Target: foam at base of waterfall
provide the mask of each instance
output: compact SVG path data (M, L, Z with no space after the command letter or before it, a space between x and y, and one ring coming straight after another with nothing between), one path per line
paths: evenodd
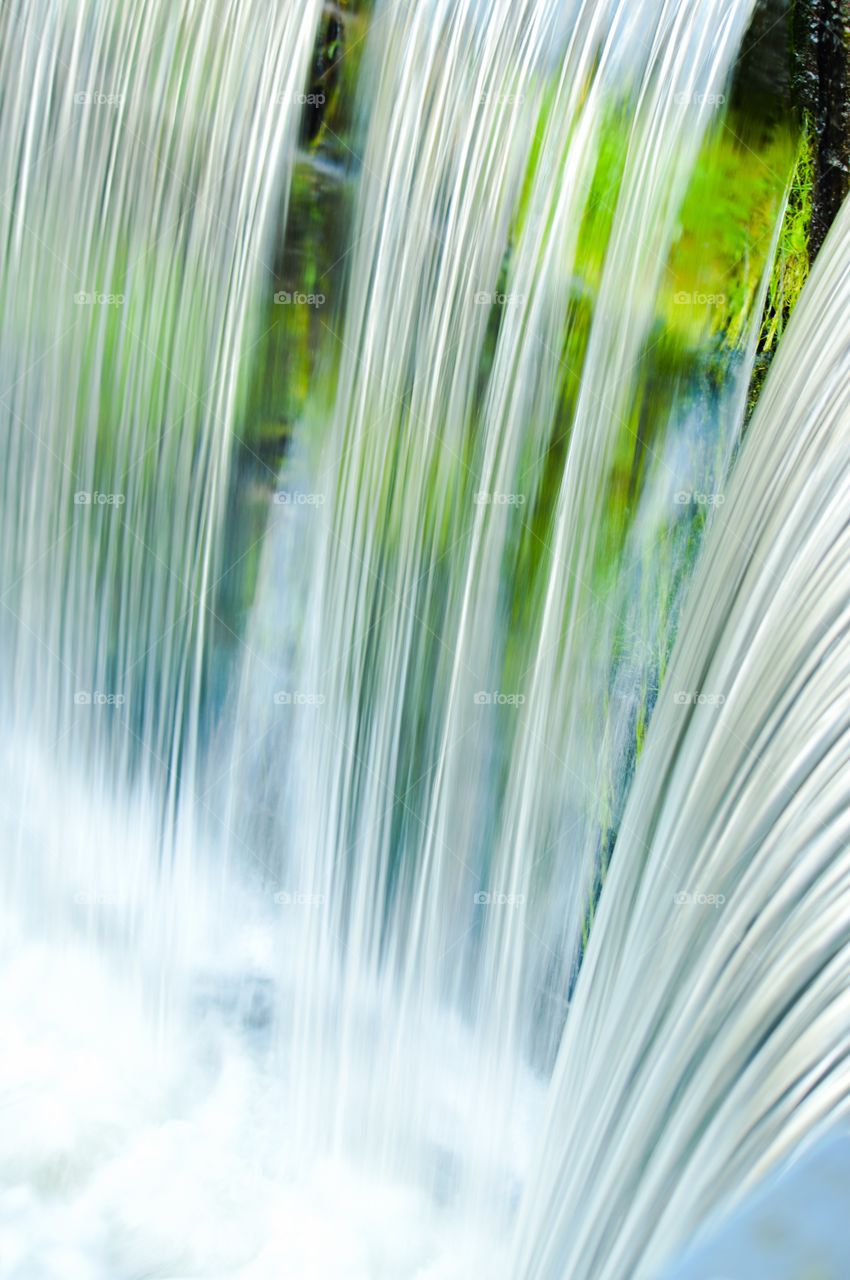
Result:
M471 1275L497 1275L505 1244L490 1225L477 1234L456 1209L440 1206L422 1190L389 1184L343 1162L326 1159L294 1168L287 1147L288 1119L278 1084L262 1066L255 1045L226 1025L215 1008L166 1036L157 1034L157 1022L104 956L70 941L64 948L15 942L0 966L0 1020L8 1032L0 1062L0 1097L4 1102L0 1141L0 1250L4 1280L125 1280L143 1275L172 1280L282 1280L464 1280ZM435 1062L435 1090L444 1087Z

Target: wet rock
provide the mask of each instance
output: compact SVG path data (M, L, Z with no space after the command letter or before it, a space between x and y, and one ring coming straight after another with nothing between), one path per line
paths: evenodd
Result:
M742 111L750 118L772 122L786 115L789 109L791 74L791 0L759 0L739 54L734 73L731 99L733 110Z
M345 32L342 10L332 5L327 5L324 10L314 57L310 85L307 93L301 123L300 140L302 145L307 145L317 138L321 130L330 100L335 90L338 78L337 67L342 58Z
M850 186L850 7L845 0L794 0L792 11L792 89L795 100L810 126L814 151L813 203L809 249L810 262L814 260Z

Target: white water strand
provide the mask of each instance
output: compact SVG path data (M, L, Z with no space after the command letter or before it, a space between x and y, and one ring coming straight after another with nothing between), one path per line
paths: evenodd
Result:
M568 731L580 723L598 616L573 637L579 600L587 607L600 511L682 193L708 120L703 104L724 84L750 6L709 0L704 5L646 4L644 28L622 4L578 7L504 289L518 301L502 315L486 391L475 388L490 313L475 295L494 293L539 109L539 69L556 17L542 3L519 15L497 4L485 28L462 6L390 11L382 21L375 100L364 163L337 408L322 458L303 483L324 499L294 518L287 510L268 551L249 644L262 658L243 672L230 814L242 843L280 855L281 881L268 887L287 909L281 929L286 996L281 1037L297 1141L307 1149L348 1148L416 1181L473 1184L476 1197L514 1199L534 1104L525 1065L537 1018L533 992L557 947L554 986L564 987L574 951L549 911L543 941L522 914L481 913L474 896L487 883L518 899L530 894L530 866L550 855L534 889L559 896L577 938L587 866L559 836L575 772ZM604 113L623 96L636 117L579 406L561 484L554 548L547 548L529 629L536 694L535 733L503 731L496 716L482 720L474 691L499 687L510 639L503 580L513 583L518 545L529 529L501 504L475 504L476 495L540 489L562 375L557 357L574 287L571 268ZM311 590L306 644L289 669L285 701L275 704L275 657L262 646L299 552ZM434 1061L458 1052L454 1102L434 1107ZM239 801L259 778L261 820L239 825ZM476 1067L468 1069L462 1019L478 1028ZM500 780L507 757L507 805L499 836ZM518 793L514 771L537 796L534 813ZM572 662L556 662L566 628ZM615 93L611 72L630 73ZM545 1037L560 1032L557 1011ZM293 764L282 785L280 759Z
M850 957L847 768L850 751L850 542L846 509L850 490L850 330L850 206L845 206L819 257L770 375L688 598L683 624L632 793L557 1066L539 1165L528 1187L512 1273L527 1279L646 1276L712 1212L724 1207L840 1110L846 1110L850 1084Z
M101 801L125 817L127 848L142 825L153 838L148 880L156 874L156 845L172 839L178 796L191 810L205 665L209 659L216 581L221 572L220 529L226 500L238 376L247 358L273 216L285 201L298 104L319 11L317 0L269 5L256 0L102 3L92 0L14 0L0 12L0 234L6 249L0 281L3 341L0 362L0 568L2 575L0 712L20 809L42 815L59 783L84 790L95 811L88 826L89 859L74 867L80 892L111 892L116 829L105 842L95 813ZM47 885L63 883L65 822L40 835L38 859L24 844L3 873L21 876L11 895L26 892L40 919L73 911L73 895L51 895ZM124 898L141 890L137 874L124 867Z
M575 857L574 814L598 794L596 711L589 711L584 689L598 689L598 652L614 615L591 585L604 524L603 518L616 448L625 431L638 441L626 418L635 393L641 348L647 335L679 207L708 118L699 105L716 97L729 72L751 8L746 2L701 5L660 5L638 97L623 180L596 305L552 530L544 550L546 564L532 658L522 678L526 699L506 773L506 794L489 868L490 884L518 905L515 911L487 913L481 971L485 1005L494 1014L495 1036L510 1060L527 1050L537 1014L534 997L546 981L564 989L578 934L582 900L591 879L588 857ZM522 385L522 365L516 379L494 380L490 429L497 441L510 440L492 487L500 492L536 482L524 457L528 418L521 410L504 419L500 409ZM505 332L505 351L519 348L544 375L564 320L557 313L555 326L531 322L522 330ZM473 563L469 581L505 576L497 559L484 571ZM552 971L552 955L561 955L559 970ZM573 939L564 928L564 920L573 921ZM540 378L525 370L527 383Z
M375 97L364 163L338 410L319 479L326 501L311 513L309 578L313 589L305 662L297 668L300 690L323 701L280 723L297 741L293 786L277 797L286 889L299 891L323 909L290 914L288 948L296 957L294 1021L284 1033L295 1057L293 1110L307 1144L322 1143L322 1128L356 1127L358 1142L382 1146L387 1134L386 1103L379 1080L367 1071L368 1102L351 1106L346 1086L363 1042L362 996L377 984L387 905L398 870L390 865L401 827L415 842L422 820L413 805L387 803L416 784L420 734L412 728L433 687L423 661L415 662L415 613L431 609L427 566L458 521L457 460L468 447L469 422L489 311L473 302L483 283L496 281L534 118L535 68L552 28L551 6L528 3L519 13L500 3L483 25L476 4L391 9L383 16L373 57ZM385 717L361 715L380 689L393 699ZM419 608L399 614L398 603L408 593L421 594ZM349 958L343 965L336 935L349 936ZM268 688L266 716L279 715ZM276 599L273 565L267 586ZM397 1137L394 1159L406 1150ZM372 625L386 609L386 624Z

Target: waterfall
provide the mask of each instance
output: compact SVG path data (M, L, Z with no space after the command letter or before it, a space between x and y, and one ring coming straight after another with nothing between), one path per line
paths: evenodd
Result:
M742 4L654 4L580 6L569 34L558 33L556 8L535 3L520 15L501 5L483 28L475 5L391 13L381 34L369 131L365 148L336 406L317 459L301 459L260 586L237 720L235 795L263 786L263 830L238 824L238 798L226 810L241 845L266 850L269 810L281 879L270 889L291 899L281 966L292 965L280 1036L302 1142L355 1148L393 1176L451 1179L478 1204L483 1186L510 1206L516 1197L526 1117L512 1103L543 1042L557 1043L565 1015L557 1000L541 1019L537 993L567 989L594 852L593 763L605 729L598 711L609 675L612 609L595 585L615 455L638 444L627 419L677 213L713 99L721 93L750 10ZM625 161L567 446L554 475L550 448L561 432L562 333L575 319L576 248L606 112L631 113ZM472 1028L473 1062L456 1068L456 1101L435 1119L433 1070L464 1024ZM301 560L307 612L301 649L271 627L293 592L292 557ZM551 101L542 109L541 67L557 38L564 47ZM523 184L527 195L504 282L499 272ZM498 321L485 385L478 375L493 320ZM273 763L292 752L290 786L278 784ZM458 1123L468 1129L461 1158L450 1135ZM540 136L536 169L523 173L536 131ZM246 723L263 748L260 761L243 738ZM274 656L295 650L288 671Z
M0 170L3 265L2 296L2 615L3 677L0 699L12 800L36 830L3 865L4 897L77 926L86 898L113 898L129 935L136 926L128 899L153 891L159 869L174 860L179 809L192 806L212 624L218 622L216 591L240 371L251 345L274 220L286 198L295 127L318 5L231 3L163 5L142 0L113 7L74 0L17 0L0 14L0 72L4 87ZM131 854L142 828L160 858Z
M850 940L844 902L848 884L846 774L850 735L847 563L850 552L846 514L850 469L850 389L846 316L850 286L850 207L845 206L824 247L769 378L690 591L681 630L626 811L622 834L564 1037L548 1101L547 1133L528 1192L514 1273L530 1277L651 1275L660 1258L715 1210L847 1107Z
M287 0L11 0L0 9L0 227L3 233L0 363L0 724L3 728L0 1019L11 1030L0 1085L11 1123L0 1139L0 1269L5 1277L399 1280L646 1278L845 1108L845 827L845 521L850 210L844 210L822 250L749 423L745 410L790 176L769 166L742 255L753 259L726 331L675 317L689 203L727 126L724 108L755 0L434 0L366 6ZM305 295L277 290L283 260L296 280L299 200L320 223L322 199L302 175L346 184L338 261L304 268ZM316 76L330 98L329 19L358 94L346 123L304 114ZM272 406L272 449L255 414L259 354L299 391Z

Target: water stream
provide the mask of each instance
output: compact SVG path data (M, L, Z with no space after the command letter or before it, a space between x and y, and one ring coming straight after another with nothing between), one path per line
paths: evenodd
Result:
M846 925L847 579L849 211L833 227L745 432L747 398L789 174L770 171L762 237L746 231L747 280L731 338L682 313L729 302L676 289L694 194L726 132L726 97L754 4L738 0L440 0L323 10L318 1L11 0L0 10L0 457L0 720L3 754L0 967L0 1276L9 1280L310 1280L543 1280L653 1276L711 1215L729 1207L845 1106ZM359 68L344 135L307 115L333 92L314 51L341 29ZM304 243L324 251L324 267L298 259ZM319 221L336 188L334 230Z

